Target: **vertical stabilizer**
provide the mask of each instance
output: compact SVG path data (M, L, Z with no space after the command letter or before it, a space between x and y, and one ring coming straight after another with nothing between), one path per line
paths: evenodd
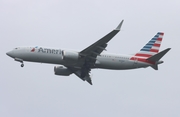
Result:
M164 33L163 32L159 32L144 46L137 54L136 52L135 56L146 57L148 58L158 53L159 51L159 50L162 40Z

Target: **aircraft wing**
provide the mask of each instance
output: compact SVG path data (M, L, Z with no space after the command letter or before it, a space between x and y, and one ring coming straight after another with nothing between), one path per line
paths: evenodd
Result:
M69 70L70 70L81 79L84 81L86 81L90 84L92 85L92 82L90 74L91 69L94 65L96 61L96 57L101 54L102 51L107 47L107 43L119 32L123 22L123 19L119 25L118 25L116 29L115 29L105 36L96 42L85 49L83 50L79 53L81 57L82 67L78 68L66 66Z
M122 24L124 20L122 20L119 25L118 25L116 29L115 29L105 36L96 42L80 52L80 55L84 58L86 59L84 60L90 64L91 62L91 66L94 65L95 61L96 61L96 57L101 54L102 51L107 49L104 49L107 47L107 43L120 31Z

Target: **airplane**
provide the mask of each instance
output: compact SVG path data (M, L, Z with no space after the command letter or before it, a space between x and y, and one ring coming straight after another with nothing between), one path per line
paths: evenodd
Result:
M162 32L158 32L140 51L134 54L124 55L119 55L110 53L106 53L102 52L105 51L109 41L120 31L122 25L124 20L123 19L120 23L116 28L106 35L88 47L81 51L77 51L60 49L56 49L36 46L37 47L18 47L6 53L8 56L12 57L16 61L20 62L22 68L24 65L24 61L34 62L47 63L54 64L58 64L61 66L56 66L54 67L54 71L55 75L68 76L74 73L77 76L84 81L86 81L90 84L92 85L91 74L90 76L91 69L100 68L102 69L121 70L133 69L142 68L152 67L154 70L158 70L158 64L164 63L160 59L172 48L168 48L160 52L159 51L159 50L162 40L164 33Z

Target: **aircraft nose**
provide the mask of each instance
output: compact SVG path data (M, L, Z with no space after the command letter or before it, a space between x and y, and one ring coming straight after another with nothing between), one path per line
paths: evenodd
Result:
M6 53L8 56L13 57L13 53L14 52L10 51Z

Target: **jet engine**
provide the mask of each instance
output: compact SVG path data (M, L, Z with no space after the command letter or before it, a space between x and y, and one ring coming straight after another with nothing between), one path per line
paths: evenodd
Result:
M72 62L77 61L79 58L79 53L77 52L71 51L67 51L63 50L62 53L62 59L67 61Z
M55 75L59 75L68 76L73 73L67 68L63 66L56 66L55 65L54 70Z

